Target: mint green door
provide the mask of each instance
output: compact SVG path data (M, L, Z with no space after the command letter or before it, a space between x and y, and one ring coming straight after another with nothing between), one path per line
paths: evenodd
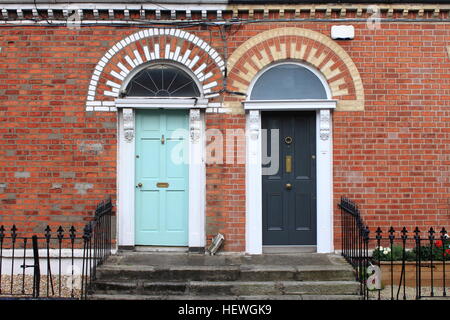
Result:
M188 246L188 143L187 139L188 121L188 112L183 110L137 110L136 115L136 174L135 178L136 184L136 216L135 220L136 240L136 245L184 246Z

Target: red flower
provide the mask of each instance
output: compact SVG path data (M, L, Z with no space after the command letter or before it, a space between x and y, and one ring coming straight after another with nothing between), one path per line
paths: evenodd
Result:
M442 240L438 240L435 242L435 246L439 248L442 247L443 243L442 244Z
M447 249L445 250L446 254L444 255L450 255L450 249Z

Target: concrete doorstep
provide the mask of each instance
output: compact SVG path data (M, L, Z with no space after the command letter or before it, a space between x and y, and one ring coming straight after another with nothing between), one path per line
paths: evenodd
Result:
M248 299L267 300L278 299L276 300L359 299L359 284L355 279L353 269L339 256L313 253L249 256L238 255L234 256L211 256L183 253L145 253L140 252L120 254L109 258L106 263L98 268L94 289L91 299L110 300L108 299L133 300L138 299L157 300L162 299L185 300L244 300Z

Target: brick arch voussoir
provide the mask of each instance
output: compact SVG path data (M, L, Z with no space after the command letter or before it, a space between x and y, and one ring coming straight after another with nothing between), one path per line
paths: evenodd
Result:
M286 60L300 61L309 64L321 72L330 87L332 98L338 100L337 110L364 110L364 92L362 82L358 70L348 54L341 47L328 37L315 31L298 28L281 28L263 32L251 38L245 42L233 52L228 61L228 67L230 78L229 82L231 87L243 93L248 93L249 85L258 73L267 66L276 62Z
M123 81L137 68L141 65L162 60L175 62L183 65L191 71L201 85L204 96L209 99L217 96L222 84L225 64L219 53L206 42L191 33L176 29L147 29L133 34L118 42L107 51L97 64L91 78L87 98L86 111L116 111L115 100L119 96Z

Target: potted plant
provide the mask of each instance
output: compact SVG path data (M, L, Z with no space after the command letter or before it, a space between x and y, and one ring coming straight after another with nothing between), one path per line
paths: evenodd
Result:
M374 261L381 268L381 280L383 286L390 285L403 285L404 279L406 287L416 287L416 279L420 276L421 286L429 286L442 287L444 283L444 277L446 285L450 284L450 262L446 262L450 260L450 238L446 234L443 240L439 239L434 241L428 245L424 245L404 250L402 245L394 245L387 247L377 247L373 252L372 257ZM403 271L403 279L402 277L402 269Z

